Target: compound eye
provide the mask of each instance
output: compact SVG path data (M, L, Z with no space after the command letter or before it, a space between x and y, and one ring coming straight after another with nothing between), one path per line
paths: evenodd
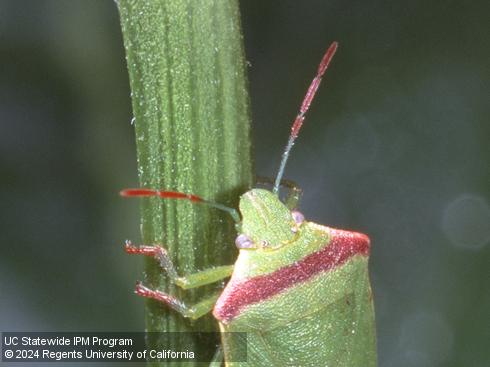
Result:
M238 249L242 249L253 248L255 247L252 240L246 235L245 234L241 234L237 236L235 240L235 243Z
M304 221L305 220L304 215L300 212L295 210L291 212L293 219L297 225L301 225Z

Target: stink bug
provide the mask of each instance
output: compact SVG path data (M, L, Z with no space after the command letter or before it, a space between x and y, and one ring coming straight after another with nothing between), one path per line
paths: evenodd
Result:
M161 301L185 317L196 319L212 310L223 334L222 343L224 358L227 365L237 365L232 362L240 347L226 337L226 332L242 331L247 333L247 366L345 366L368 367L376 365L374 313L368 273L369 238L364 234L330 228L307 221L301 213L295 210L300 191L292 184L282 180L288 156L324 74L337 48L335 41L327 50L321 61L316 75L308 89L292 127L291 132L272 191L256 188L242 194L239 204L239 211L204 199L192 194L143 188L122 190L121 195L125 197L142 197L155 196L166 199L184 199L228 212L235 221L238 234L235 243L239 250L239 255L234 265L216 267L185 276L179 276L164 248L158 245L136 246L128 241L125 248L127 253L155 257L174 283L184 289L194 288L231 277L221 294L213 295L190 307L173 296L138 283L135 292L139 295ZM284 204L279 197L279 189L282 184L290 189Z

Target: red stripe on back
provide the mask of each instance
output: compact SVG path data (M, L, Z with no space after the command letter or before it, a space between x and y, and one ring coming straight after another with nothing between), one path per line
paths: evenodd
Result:
M265 300L298 283L306 281L318 273L330 270L342 264L355 255L369 256L370 244L369 238L365 235L360 233L333 229L329 229L332 237L330 242L327 246L295 263L279 269L269 274L255 277L245 280L235 280L231 279L216 304L213 313L216 318L225 323L236 317L245 306Z

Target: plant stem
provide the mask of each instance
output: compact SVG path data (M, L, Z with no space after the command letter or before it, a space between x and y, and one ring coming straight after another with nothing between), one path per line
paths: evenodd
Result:
M138 172L141 187L181 191L195 194L228 206L237 207L239 195L252 185L249 101L238 4L236 0L119 0L118 4L130 78L137 147ZM205 206L183 201L150 198L142 200L142 235L144 244L159 243L167 248L180 274L187 274L213 266L233 263L236 254L233 243L235 232L232 219L226 214ZM215 321L209 316L192 323L153 301L146 301L146 331L208 331L217 329ZM147 259L145 267L146 275L145 283L150 287L163 290L192 304L216 287L206 287L202 290L183 292L166 282L166 277L153 259ZM200 345L185 345L182 349L197 349Z

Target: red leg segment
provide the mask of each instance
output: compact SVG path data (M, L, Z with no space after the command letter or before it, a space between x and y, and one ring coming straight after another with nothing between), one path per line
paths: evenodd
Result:
M155 290L152 290L146 287L140 282L136 283L135 293L138 295L147 298L153 299L166 304L175 310L181 313L184 313L186 308L184 304L175 298L163 292Z
M131 241L127 240L125 243L125 252L129 254L139 254L152 257L159 261L160 265L167 273L173 282L178 277L177 273L169 257L167 251L163 247L156 245L147 245L137 246L133 245Z

